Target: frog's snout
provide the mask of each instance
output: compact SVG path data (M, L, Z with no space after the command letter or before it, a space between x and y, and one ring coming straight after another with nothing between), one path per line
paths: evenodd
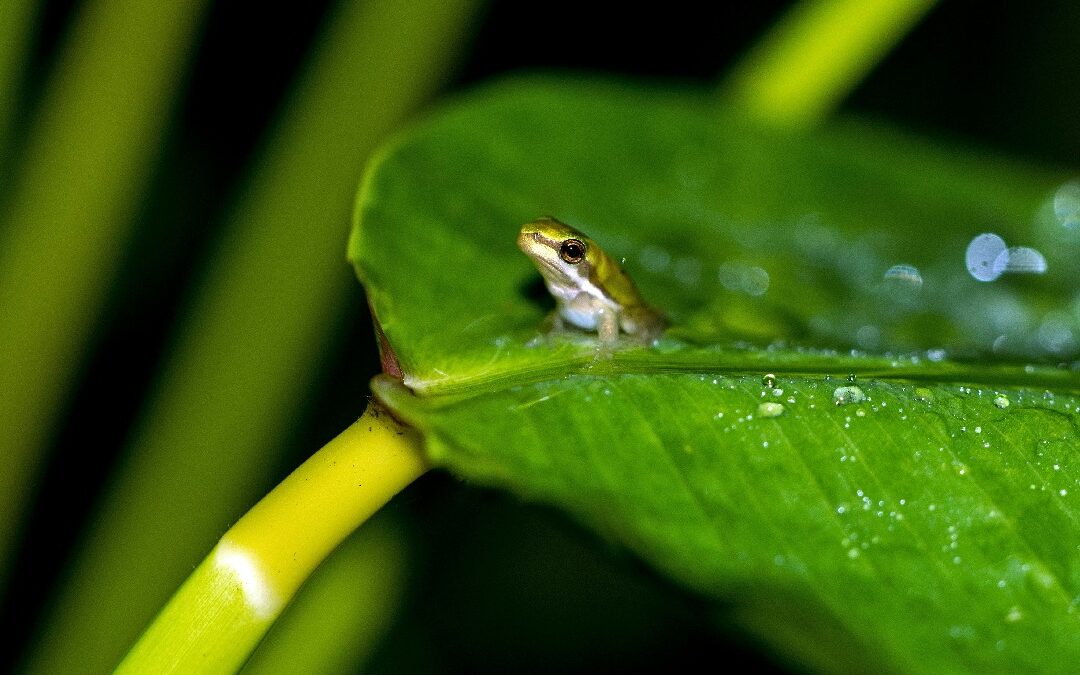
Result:
M528 253L541 241L540 234L537 230L530 229L526 225L520 232L517 238L517 246L523 251Z

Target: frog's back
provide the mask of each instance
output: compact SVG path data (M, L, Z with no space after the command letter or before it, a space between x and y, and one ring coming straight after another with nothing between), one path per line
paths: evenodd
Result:
M623 331L650 342L661 334L667 324L662 314L646 303L630 277L615 261L603 253L601 258L595 263L600 269L596 271L605 282L603 287L606 295L621 308L620 324Z
M604 292L614 301L624 307L639 306L648 307L633 281L617 262L597 247L598 257L594 264L596 268L595 273L598 278L604 280L603 287Z

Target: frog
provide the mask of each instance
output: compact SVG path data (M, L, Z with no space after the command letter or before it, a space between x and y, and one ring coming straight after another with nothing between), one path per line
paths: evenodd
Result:
M556 300L556 309L552 316L553 330L562 330L568 324L579 329L597 333L600 348L608 350L618 343L622 335L646 345L654 343L667 325L663 315L645 301L630 277L595 241L580 231L550 216L542 216L522 226L517 239L518 246L533 262L539 271L549 292Z

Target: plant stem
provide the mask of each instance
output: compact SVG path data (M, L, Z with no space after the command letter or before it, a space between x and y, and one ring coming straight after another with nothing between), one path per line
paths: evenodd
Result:
M11 158L10 143L13 123L23 102L24 76L31 38L34 34L40 9L39 4L30 0L4 0L0 5L0 191L7 186L11 169Z
M723 88L730 99L752 116L779 127L800 128L812 126L825 118L934 4L936 0L806 0L794 6L750 52L729 77Z
M276 675L283 672L300 673L360 673L373 657L399 617L409 595L405 589L411 577L412 560L409 528L394 508L384 508L343 541L307 580L243 666L243 675Z
M361 418L301 465L235 524L181 587L121 663L117 673L228 672L238 669L307 577L340 542L394 496L428 469L421 452L419 435L390 418L376 403L371 403Z

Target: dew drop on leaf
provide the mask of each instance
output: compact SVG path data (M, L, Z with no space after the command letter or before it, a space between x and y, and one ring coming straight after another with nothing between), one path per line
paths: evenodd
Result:
M835 389L833 393L833 400L835 404L839 406L851 403L859 403L865 401L867 397L861 388L857 386L842 386Z
M763 402L757 406L757 413L759 417L768 418L772 418L777 417L783 414L785 410L783 404L775 402Z

